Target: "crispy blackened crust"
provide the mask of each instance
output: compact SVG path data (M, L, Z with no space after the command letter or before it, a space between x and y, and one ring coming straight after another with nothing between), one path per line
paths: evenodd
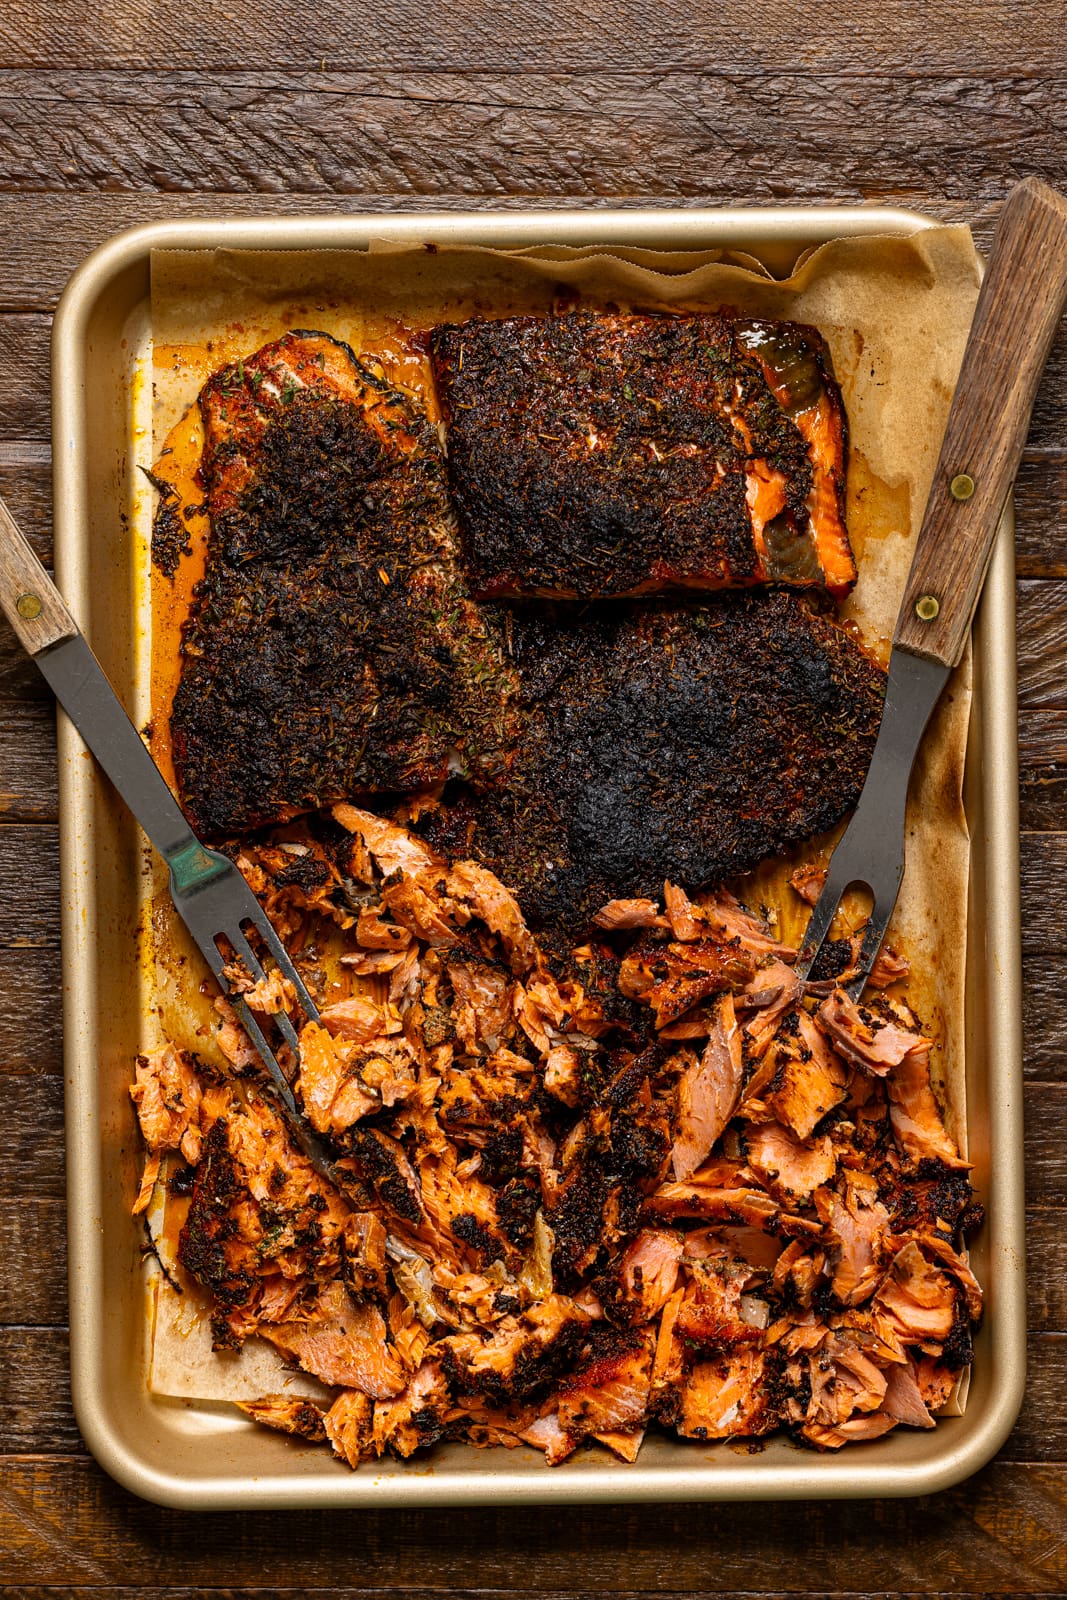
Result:
M457 745L472 765L490 768L503 742L508 680L490 616L470 603L456 563L454 529L439 440L422 411L363 367L346 347L322 334L295 333L212 376L200 396L206 437L203 470L212 525L208 566L184 640L182 677L172 713L173 746L182 799L193 823L206 834L224 834L360 792L413 788L445 777Z
M846 444L843 414L824 343L816 330L792 324L740 322L721 316L643 316L576 313L558 317L478 320L435 328L431 341L435 380L448 434L449 476L462 530L464 558L474 593L481 598L532 596L564 598L634 595L676 588L716 589L777 581L847 593L856 575L842 518Z
M665 877L692 887L729 877L832 825L855 803L869 763L884 701L884 675L847 632L786 591L721 596L707 605L606 608L578 619L537 609L516 612L511 629L514 659L522 680L526 733L504 793L464 799L427 821L441 847L461 853L468 846L514 888L527 914L543 935L562 940L583 932L593 911L610 898L659 894Z

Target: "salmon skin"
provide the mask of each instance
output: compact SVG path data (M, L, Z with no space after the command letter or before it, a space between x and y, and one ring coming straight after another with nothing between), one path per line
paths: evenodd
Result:
M434 783L468 758L488 767L505 734L508 674L492 615L470 603L456 560L456 539L440 444L432 424L415 402L367 369L347 347L323 333L295 332L212 375L199 396L206 440L201 468L211 526L207 570L184 634L182 673L170 723L183 808L198 831L217 836L370 790L396 790Z
M719 315L618 315L578 312L559 316L476 320L437 327L430 338L434 377L447 429L450 481L461 524L465 564L474 592L479 598L631 596L677 588L708 590L770 582L822 587L841 598L857 578L843 517L847 438L845 416L824 341L815 329L797 324L742 321Z
M719 596L700 606L653 604L607 607L575 617L566 608L517 610L510 628L511 653L521 682L522 738L501 791L459 796L441 812L426 814L423 827L447 849L474 852L515 890L531 921L547 940L564 942L583 932L597 907L615 898L657 895L664 877L691 886L718 882L831 826L857 801L873 747L883 704L884 675L847 632L786 590Z

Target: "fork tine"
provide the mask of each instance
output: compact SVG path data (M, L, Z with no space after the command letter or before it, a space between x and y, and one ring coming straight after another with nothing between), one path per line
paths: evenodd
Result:
M344 1191L345 1183L309 1126L296 1103L292 1088L252 1012L240 996L231 996L231 1002L240 1022L252 1041L269 1076L285 1120L298 1146L319 1175Z
M293 985L300 1005L308 1021L319 1021L319 1013L293 962L266 915L246 884L247 893L252 905L247 915L241 918L242 924L251 921L285 978Z
M252 975L258 980L265 978L265 972L242 929L224 935L230 942L236 953L249 969ZM289 1017L285 1011L270 1014L273 1021L287 1044L299 1055L299 1042L297 1034Z
M858 1002L882 944L896 900L896 893L873 907L864 934L855 974L844 986L851 999Z
M794 969L795 975L802 981L807 978L827 937L840 902L847 889L857 880L842 873L835 873L831 871L828 876L810 917Z

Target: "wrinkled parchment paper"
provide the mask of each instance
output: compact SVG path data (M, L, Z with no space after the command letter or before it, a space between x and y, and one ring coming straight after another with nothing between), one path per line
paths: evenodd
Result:
M719 251L674 253L544 247L526 251L420 247L376 241L369 251L162 251L152 255L155 459L166 446L196 458L195 395L210 372L294 328L321 330L343 339L434 408L427 363L411 337L441 320L548 311L555 307L717 309L815 324L828 341L849 420L848 526L861 575L842 613L885 662L981 279L979 261L966 227L939 227L911 235L834 240L807 254L786 281L773 280L753 258ZM931 1065L951 1131L965 1149L964 989L969 843L961 796L972 678L969 652L936 711L912 777L907 828L907 870L888 940L913 961L908 998L935 1039ZM164 1285L158 1290L151 1386L157 1394L249 1399L299 1382L261 1341L250 1341L247 1357L222 1364L210 1354L206 1323ZM176 1042L206 1053L212 1015L190 976L189 945L164 900L157 899L146 958L154 969L163 1031ZM763 867L738 886L748 903L770 907L785 938L798 942L809 911L785 883L796 862L825 859L836 833L797 850L788 863ZM203 555L197 547L171 582L155 575L154 616L168 657L173 654L174 611L182 612ZM166 659L156 677L155 723L165 722L171 684ZM201 517L190 524L195 547L206 531Z

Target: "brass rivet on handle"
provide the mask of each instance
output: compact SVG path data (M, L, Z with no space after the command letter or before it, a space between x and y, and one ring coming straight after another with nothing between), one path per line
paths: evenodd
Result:
M959 473L952 478L950 485L950 492L957 501L966 501L973 495L975 488L975 481L968 473Z
M925 622L933 621L938 615L940 607L938 599L934 596L929 594L924 594L916 601L915 612L918 618Z
M19 616L25 620L36 620L41 614L43 608L41 599L36 594L26 593L17 598L16 607Z

